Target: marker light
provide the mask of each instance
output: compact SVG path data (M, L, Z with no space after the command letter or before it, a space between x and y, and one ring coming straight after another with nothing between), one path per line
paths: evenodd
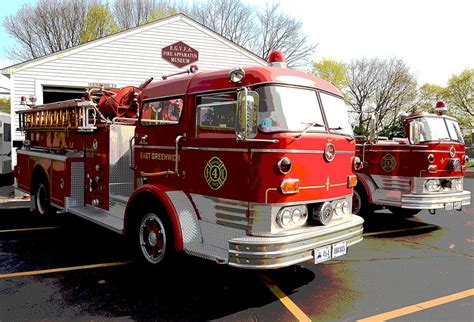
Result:
M286 174L289 173L292 167L292 165L291 160L287 157L282 157L284 158L280 159L277 165L277 166L279 170L282 174Z
M285 194L294 194L299 192L299 179L286 179L282 181L280 188L282 193Z
M435 106L435 110L437 115L443 115L447 113L447 108L444 102L440 101L438 101Z
M243 68L241 67L234 67L229 73L229 81L235 83L240 83L245 76L245 72Z
M287 66L286 61L285 63L285 58L283 53L279 51L273 51L268 57L268 64L269 66L286 68Z

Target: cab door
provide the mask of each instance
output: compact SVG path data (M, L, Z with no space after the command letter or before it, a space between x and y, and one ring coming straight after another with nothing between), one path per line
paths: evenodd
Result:
M135 177L138 184L142 184L146 183L169 186L179 190L182 183L182 173L176 172L176 161L182 162L180 154L181 146L176 152L176 141L180 146L185 138L185 117L186 109L183 96L162 98L144 101L139 122L136 129L134 152L135 168Z

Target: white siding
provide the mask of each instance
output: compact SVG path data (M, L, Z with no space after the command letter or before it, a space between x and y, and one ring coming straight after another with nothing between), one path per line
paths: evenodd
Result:
M262 65L264 62L236 45L199 25L184 16L179 16L164 23L159 23L154 27L147 26L142 29L133 30L105 40L98 40L95 45L87 45L73 52L58 53L55 59L46 57L44 61L32 62L31 67L21 68L13 74L12 86L12 116L14 120L14 128L18 128L18 118L13 113L20 108L20 97L34 95L38 97L38 104L42 104L42 85L86 87L89 82L106 83L113 83L120 87L128 85L138 85L146 79L152 76L156 78L164 74L174 73L179 69L161 58L161 49L178 41L182 41L199 52L199 59L196 63L201 71L230 68L237 66ZM23 140L23 135L15 131L12 140Z

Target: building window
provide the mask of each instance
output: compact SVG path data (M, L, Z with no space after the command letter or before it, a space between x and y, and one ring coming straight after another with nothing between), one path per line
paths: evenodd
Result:
M167 99L165 100L153 101L145 102L142 108L140 125L163 125L178 124L182 113L183 105L183 99Z
M4 143L5 142L11 142L11 124L7 123L4 123L3 132Z

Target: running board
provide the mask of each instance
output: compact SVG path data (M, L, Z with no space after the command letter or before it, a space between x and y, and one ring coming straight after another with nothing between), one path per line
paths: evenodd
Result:
M124 223L122 219L117 218L111 215L108 211L98 208L86 205L82 207L73 207L69 208L69 212L74 214L85 219L100 225L117 233L123 234L123 227Z
M219 264L228 264L228 251L214 246L194 243L186 245L185 249L185 253L206 259L213 260Z

